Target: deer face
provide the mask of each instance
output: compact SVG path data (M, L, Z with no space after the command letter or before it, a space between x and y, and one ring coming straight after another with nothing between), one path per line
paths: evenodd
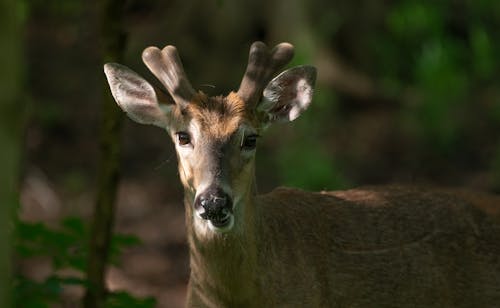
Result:
M169 132L176 147L179 166L179 173L189 199L193 202L194 212L197 218L204 220L212 230L223 231L231 229L234 222L234 216L235 204L240 203L242 197L248 191L253 175L253 160L255 153L257 130L250 116L246 116L246 110L243 103L235 94L231 94L227 97L209 97L201 94L182 112L181 120L169 128Z
M203 231L230 232L235 224L241 224L245 210L244 205L252 193L255 154L258 138L268 125L274 122L295 120L301 112L307 108L312 98L312 89L315 79L315 68L308 66L302 66L289 69L271 80L276 71L290 60L293 50L291 45L284 43L277 46L270 52L263 43L257 42L252 45L248 67L238 92L232 92L227 96L209 97L200 92L195 93L185 75L174 47L168 46L162 50L152 47L146 49L143 54L143 59L146 64L167 89L169 95L163 94L131 70L119 64L105 64L105 71L112 93L119 106L134 120L140 123L157 125L166 129L174 142L177 153L180 177L185 189L186 197L191 207L188 212L192 217L196 228Z

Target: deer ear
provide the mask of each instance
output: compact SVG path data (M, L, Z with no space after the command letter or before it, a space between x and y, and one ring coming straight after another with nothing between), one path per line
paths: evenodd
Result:
M112 93L115 100L122 110L126 112L131 119L142 124L150 124L165 128L168 126L168 114L174 105L170 101L160 107L156 92L153 86L133 71L125 66L115 63L108 63L104 65L104 71Z
M274 122L286 122L295 120L310 104L312 100L314 84L316 77L316 68L312 66L297 66L283 72L269 82L263 92L263 100L257 107L259 112L263 112L265 116L267 124Z

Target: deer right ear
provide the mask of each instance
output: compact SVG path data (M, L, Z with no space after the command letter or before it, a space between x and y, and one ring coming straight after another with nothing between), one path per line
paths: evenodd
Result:
M104 71L113 96L115 100L122 110L126 112L131 119L142 124L150 124L165 128L168 126L168 114L171 110L174 104L165 104L160 107L156 93L153 86L133 71L125 66L115 63L108 63L104 65Z

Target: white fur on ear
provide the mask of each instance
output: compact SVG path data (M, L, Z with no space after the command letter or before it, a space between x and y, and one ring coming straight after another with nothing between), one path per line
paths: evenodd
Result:
M299 117L302 112L308 108L312 100L313 94L313 89L316 77L316 69L311 66L297 66L283 72L269 82L263 92L263 101L258 105L258 110L267 113L269 122L283 122L292 121Z
M120 64L114 63L108 63L104 65L104 71L113 96L118 105L125 111L130 118L135 121L142 124L150 124L165 128L168 123L168 119L166 115L172 106L167 106L160 108L154 87L132 70Z

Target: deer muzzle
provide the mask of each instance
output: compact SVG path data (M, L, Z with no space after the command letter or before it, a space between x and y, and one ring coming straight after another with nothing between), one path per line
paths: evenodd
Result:
M229 225L233 218L233 202L230 196L221 189L214 188L210 188L205 191L196 197L194 204L195 210L198 216L208 221L216 228L223 228Z

